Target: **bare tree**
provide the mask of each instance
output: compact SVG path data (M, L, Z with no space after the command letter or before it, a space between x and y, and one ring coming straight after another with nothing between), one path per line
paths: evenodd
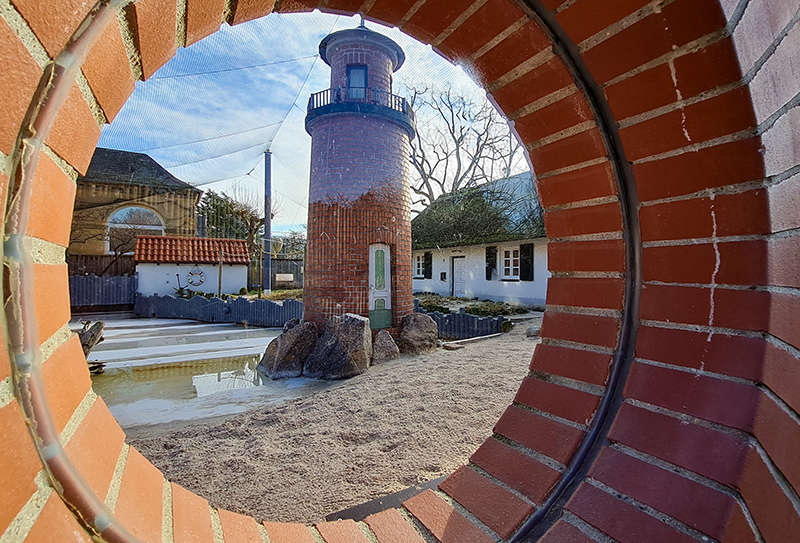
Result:
M441 195L476 186L491 180L507 176L527 168L521 146L505 120L485 98L479 102L461 95L447 86L440 90L429 88L409 88L408 98L417 115L417 136L411 143L411 160L414 176L412 187L415 197L412 204L426 207Z

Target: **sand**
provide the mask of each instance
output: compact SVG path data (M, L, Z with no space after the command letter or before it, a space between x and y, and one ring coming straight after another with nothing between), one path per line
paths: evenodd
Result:
M141 428L129 433L130 442L163 471L167 478L207 498L213 506L253 515L260 520L317 521L334 512L446 475L462 464L491 432L493 425L509 403L526 372L537 339L524 337L527 323L519 323L509 334L473 343L458 351L439 350L425 355L409 356L371 367L368 372L315 395L275 407L244 413L222 420L210 420L183 425Z

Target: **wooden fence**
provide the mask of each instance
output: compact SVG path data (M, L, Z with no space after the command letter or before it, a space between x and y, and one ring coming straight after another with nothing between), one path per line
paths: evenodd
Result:
M452 313L446 314L438 312L429 312L419 307L419 301L415 298L415 311L426 314L432 318L437 324L440 338L455 339L463 339L493 334L502 332L503 323L506 319L502 316L494 317L481 317L464 312L463 308L457 313Z
M265 299L247 300L243 298L236 298L231 301L214 298L208 299L202 296L195 296L190 299L171 296L144 296L138 295L133 310L138 316L164 318L181 318L213 323L244 323L252 326L269 327L281 327L288 321L294 318L301 319L303 314L303 302L291 299L280 303Z

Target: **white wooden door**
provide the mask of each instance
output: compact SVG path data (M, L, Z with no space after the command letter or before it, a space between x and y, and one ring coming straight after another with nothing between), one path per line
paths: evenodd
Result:
M466 282L466 259L463 257L455 257L453 260L453 296L460 297L466 297L466 292L465 286Z
M371 325L373 329L386 328L391 326L391 259L389 246L385 244L372 244L369 251L369 308Z

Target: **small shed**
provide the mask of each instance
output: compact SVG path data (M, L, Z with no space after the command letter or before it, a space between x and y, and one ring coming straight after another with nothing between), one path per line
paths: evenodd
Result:
M246 240L205 238L172 236L137 236L134 257L138 279L137 293L146 296L155 295L174 295L178 287L209 293L217 293L220 286L220 273L222 294L238 294L241 288L247 288L247 270L250 259Z

